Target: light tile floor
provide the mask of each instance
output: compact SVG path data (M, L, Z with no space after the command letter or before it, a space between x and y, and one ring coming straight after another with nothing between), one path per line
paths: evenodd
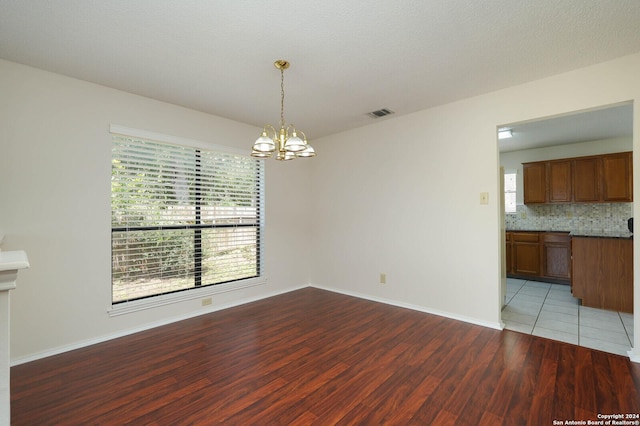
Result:
M633 338L633 314L603 310L580 306L577 299L572 297L569 286L517 279L508 278L506 304L502 312L502 317L507 329L574 344L626 356L631 347Z

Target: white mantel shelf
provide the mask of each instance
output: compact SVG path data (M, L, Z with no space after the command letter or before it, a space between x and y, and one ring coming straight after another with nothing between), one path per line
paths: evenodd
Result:
M29 262L26 253L23 251L0 251L0 291L10 290L16 287L14 274L16 277L19 270L29 268Z
M15 269L24 269L30 267L26 253L23 251L0 251L0 271Z
M9 347L10 339L10 317L9 294L10 290L15 289L18 272L22 269L30 268L29 262L25 251L0 251L0 426L10 425L10 351Z

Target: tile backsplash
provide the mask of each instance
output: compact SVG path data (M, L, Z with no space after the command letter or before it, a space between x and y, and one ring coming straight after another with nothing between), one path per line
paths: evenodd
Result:
M600 203L596 204L555 204L533 205L517 205L517 213L505 215L506 230L570 231L577 232L628 232L627 221L633 214L633 203Z

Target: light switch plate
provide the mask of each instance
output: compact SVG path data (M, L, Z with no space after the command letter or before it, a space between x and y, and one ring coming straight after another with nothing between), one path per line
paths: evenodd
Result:
M489 203L489 193L487 192L481 192L480 195L480 204L484 204L485 205Z

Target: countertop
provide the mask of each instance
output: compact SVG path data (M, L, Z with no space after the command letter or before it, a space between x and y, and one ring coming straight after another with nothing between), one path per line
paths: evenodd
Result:
M506 232L525 232L538 233L542 232L553 233L567 233L567 234L571 233L571 231L565 230L549 230L529 229L506 229Z
M538 232L561 233L567 233L573 237L600 238L611 238L632 239L634 235L630 232L626 231L614 231L592 230L569 231L563 230L541 230L519 229L507 229L506 232Z
M609 238L632 239L634 235L630 232L612 231L574 231L569 234L573 237L601 238Z

